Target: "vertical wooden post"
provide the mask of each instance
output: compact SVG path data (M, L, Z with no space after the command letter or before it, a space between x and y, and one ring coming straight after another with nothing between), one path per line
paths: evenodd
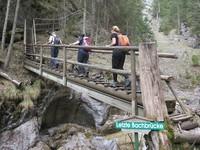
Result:
M26 51L26 20L25 18L24 25L24 50L25 56L27 52Z
M66 68L67 70L66 61L67 63L66 54L66 49L67 48L63 47L63 84L66 85Z
M31 30L32 30L32 38L33 48L33 52L35 55L35 48L34 44L35 46L34 37L34 31L33 26ZM35 58L35 56L32 57Z
M146 117L153 120L158 121L164 121L165 117L169 116L168 115L167 112L167 108L164 100L163 91L162 93L160 74L158 64L158 57L155 43L141 43L139 46L139 59L140 75L140 79L142 94L142 100L145 112ZM167 150L171 149L170 145L170 141L168 140L167 133L165 132L159 131L152 131L151 134L152 141L153 143L151 148L154 149L160 149Z
M40 68L39 66L40 71L40 75L42 75L42 68L43 56L43 47L41 45L40 50Z
M135 55L135 51L133 50L131 50L130 54L131 52L131 84L132 100L132 114L133 116L138 115L137 104L136 88L136 70ZM139 149L139 146L138 133L134 133L134 149L137 150Z
M17 21L18 15L20 4L20 0L17 0L15 11L14 19L13 24L12 30L11 37L7 53L4 63L4 69L6 69L9 65L10 60L12 51L13 51L13 45L15 36Z
M38 43L37 42L36 35L36 33L35 20L36 19L33 19L33 30L34 40L34 44Z

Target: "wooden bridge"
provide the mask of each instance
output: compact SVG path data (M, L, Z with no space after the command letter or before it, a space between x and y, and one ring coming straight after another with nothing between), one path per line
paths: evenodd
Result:
M102 65L95 64L84 64L76 62L77 61L68 60L67 57L69 51L75 51L82 46L57 45L63 57L56 58L52 58L58 60L60 65L59 69L52 69L49 64L50 59L52 59L50 56L50 49L51 45L41 45L38 44L34 45L25 45L25 54L26 58L24 62L24 67L29 70L43 77L51 80L64 86L66 86L78 92L86 93L90 96L95 99L106 103L110 105L131 113L136 106L132 106L137 102L137 108L142 108L141 96L141 92L138 87L136 91L136 80L139 80L139 75L136 74L135 59L135 55L138 55L137 50L138 52L138 47L134 46L124 47L118 47L118 49L123 50L127 50L131 56L131 66L130 70L125 70L111 69L111 67L106 67ZM127 75L131 76L132 86L127 88L122 83L117 85L117 87L112 87L111 83L108 79L105 74L92 74L92 69L97 70L104 72L115 73L123 75L127 74ZM78 65L86 67L91 71L89 77L81 77L77 74L71 69L70 65ZM90 46L91 50L92 49L91 53L111 54L113 49L117 47L111 47ZM169 81L173 78L170 76L161 75L161 79L165 81ZM160 57L164 57L175 58L176 56L172 54L160 54L159 53ZM34 49L34 53L28 53L30 48ZM143 112L139 110L140 114Z
M68 87L78 92L86 93L93 98L130 113L143 115L143 109L141 97L141 92L139 82L139 74L136 73L136 60L135 56L138 56L139 47L135 46L121 47L116 47L94 46L86 47L91 49L92 54L96 53L100 53L103 55L107 55L112 54L112 51L116 48L123 51L127 51L127 55L130 55L130 68L126 70L113 69L110 67L105 67L105 65L95 64L87 64L79 63L70 59L70 51L76 51L80 48L86 48L83 46L55 45L53 45L59 47L59 51L60 55L58 58L50 58L50 49L52 45L37 44L36 35L36 25L37 25L33 19L32 42L33 44L27 44L26 33L26 21L24 27L24 57L25 55L24 67L28 70L35 73L44 78L49 79L64 86ZM125 87L123 83L118 84L117 87L112 87L111 82L106 74L110 75L112 73L116 73L122 75L129 75L131 82L131 87ZM83 66L89 68L90 73L89 77L80 77L72 68L72 66ZM56 59L60 65L59 69L52 69L50 66L50 59ZM177 59L176 55L167 53L158 53L158 57ZM171 76L161 75L161 79L169 83L172 78ZM94 75L93 70L97 70L102 73ZM106 64L106 66L112 66L110 65ZM136 82L138 83L136 88ZM40 30L44 30L43 28Z

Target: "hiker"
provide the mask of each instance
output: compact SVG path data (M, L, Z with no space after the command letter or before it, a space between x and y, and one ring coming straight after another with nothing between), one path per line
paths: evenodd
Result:
M59 51L59 47L55 46L51 46L51 58L50 65L53 69L58 68L59 64L57 60L55 58L59 57L58 56ZM48 44L54 45L61 44L62 44L62 42L60 38L59 39L59 35L58 37L55 32L50 33L49 31L48 33L50 37L49 38Z
M88 63L89 57L89 51L92 51L89 49L79 48L78 50L77 61L80 63ZM87 34L87 37L85 34L81 34L83 35L80 35L78 40L75 42L69 45L74 45L87 46L91 45L91 40L90 35ZM84 66L78 66L78 72L79 76L83 77L82 76L88 77L89 73Z
M124 61L125 63L126 52L118 49L114 49L112 55L112 68L115 69L122 69L123 71ZM111 32L111 43L108 45L105 46L120 46L119 41L119 35L121 35L120 30L118 26L113 26ZM112 86L115 87L116 87L117 81L118 83L117 78L117 73L113 73L113 79ZM129 86L130 82L128 79L128 75L124 75L125 79L125 86Z

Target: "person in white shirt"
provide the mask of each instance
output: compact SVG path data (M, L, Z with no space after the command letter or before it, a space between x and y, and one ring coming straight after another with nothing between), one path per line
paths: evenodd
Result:
M57 60L55 58L59 57L58 56L59 48L55 46L52 46L51 49L51 58L50 65L53 69L58 68L59 64ZM57 36L55 32L50 33L49 31L48 33L50 37L49 38L48 44L54 45L55 43L55 45L59 44L63 44L62 43L61 39Z

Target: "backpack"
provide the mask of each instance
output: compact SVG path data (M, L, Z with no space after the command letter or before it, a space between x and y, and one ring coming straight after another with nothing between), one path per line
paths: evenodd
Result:
M61 42L60 43L60 38L58 36L54 36L53 44L60 44Z
M120 34L118 34L118 45L121 46L129 46L130 44L129 39L126 35Z

